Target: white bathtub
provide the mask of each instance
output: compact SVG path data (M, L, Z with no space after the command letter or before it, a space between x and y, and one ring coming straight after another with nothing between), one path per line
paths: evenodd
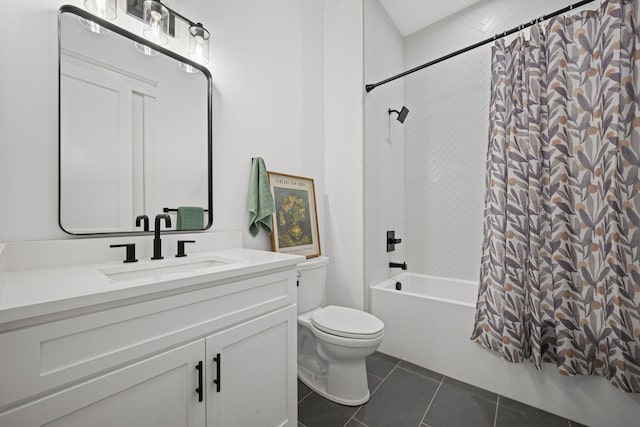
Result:
M408 361L459 380L494 392L590 426L599 427L637 427L640 419L640 395L625 394L613 388L604 377L567 377L559 374L555 366L546 364L540 373L529 363L513 364L501 359L499 354L485 349L469 340L474 325L475 307L478 286L475 282L409 273L403 273L371 287L371 312L385 323L385 337L379 351ZM401 290L396 290L396 282L401 282Z

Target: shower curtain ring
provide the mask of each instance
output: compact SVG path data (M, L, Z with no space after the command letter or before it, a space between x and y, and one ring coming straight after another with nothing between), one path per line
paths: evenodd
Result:
M570 12L572 11L573 7L573 3L569 5L568 10L564 15L565 20L566 19L570 19L571 17Z

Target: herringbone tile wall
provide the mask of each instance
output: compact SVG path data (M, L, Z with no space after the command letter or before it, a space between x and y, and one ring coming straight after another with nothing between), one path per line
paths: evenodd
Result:
M404 78L405 103L412 110L405 126L405 246L407 262L413 272L473 280L478 278L481 249L485 167L489 110L491 44L489 44ZM408 69L481 40L568 5L569 1L547 0L485 0L406 37L404 41L405 67Z

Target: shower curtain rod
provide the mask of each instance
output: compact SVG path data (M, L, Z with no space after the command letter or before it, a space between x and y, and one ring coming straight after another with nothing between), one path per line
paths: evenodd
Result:
M525 24L520 25L509 30L497 34L492 37L476 43L472 45L441 57L411 69L376 83L372 84L367 84L365 87L367 93L372 91L375 88L418 71L479 47L527 28L537 23L542 22L592 2L596 0L583 0L551 13L532 20Z

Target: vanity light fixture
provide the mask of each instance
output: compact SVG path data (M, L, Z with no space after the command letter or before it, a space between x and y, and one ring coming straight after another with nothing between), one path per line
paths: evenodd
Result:
M117 16L117 0L84 0L85 8L98 17L107 20L114 20ZM80 18L80 21L83 26L92 32L99 34L105 34L109 32L109 30L88 19Z
M201 23L196 23L163 4L160 0L143 0L143 20L145 23L145 28L143 32L144 37L154 43L160 45L168 43L169 25L171 17L176 17L183 21L189 25L189 37L187 57L195 62L205 65L209 62L209 43L210 35L209 31L205 29ZM136 44L136 48L143 53L149 55L154 55L158 53L147 46ZM188 64L180 63L180 68L188 72L193 73L199 71Z

